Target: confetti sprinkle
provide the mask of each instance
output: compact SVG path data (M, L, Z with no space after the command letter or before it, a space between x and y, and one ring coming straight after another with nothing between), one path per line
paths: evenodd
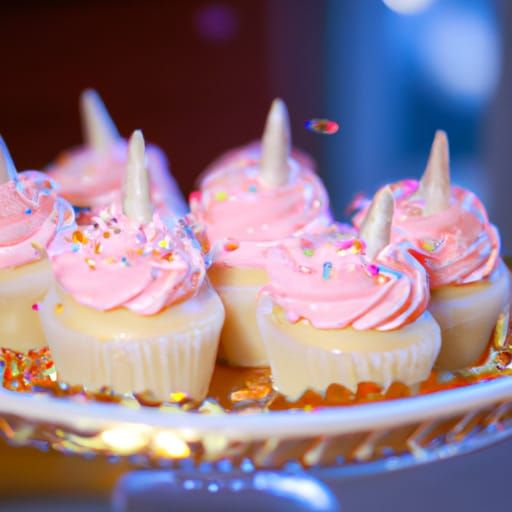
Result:
M366 266L366 270L367 270L370 276L374 277L378 275L379 273L379 268L378 266L373 264L370 264Z
M72 235L72 240L74 243L85 244L86 244L88 240L87 239L85 235L79 230L75 230Z
M32 214L32 209L30 208L28 208L25 210L25 214L29 215Z
M76 244L73 244L71 248L72 252L76 253L77 252L80 250L80 245L75 243Z
M223 191L219 191L214 194L214 196L215 200L221 202L225 201L228 199L228 195L227 192Z
M103 238L108 239L109 239L111 235L109 231L105 231L103 234Z
M239 244L237 242L233 241L229 241L224 244L224 250L228 252L231 252L238 249L239 248Z
M325 134L330 135L334 134L339 131L339 126L336 122L326 119L312 119L305 122L305 128L312 132L321 134Z
M95 270L96 266L96 263L94 259L90 258L85 258L85 261L87 265L88 265L91 270Z
M332 269L332 263L328 261L323 263L323 271L322 276L324 280L328 280L330 277Z
M361 241L357 239L355 240L354 240L350 250L353 254L357 254L361 253L363 249L363 245Z
M121 259L121 262L123 266L129 266L129 262L127 257L125 256L124 255Z
M96 243L94 249L95 254L101 254L103 248L102 247L101 243L97 242Z
M310 248L306 248L303 250L303 254L308 257L312 257L314 254L314 250Z
M56 314L58 314L62 313L63 309L63 305L61 303L57 303L54 309Z
M35 311L39 311L39 304L35 303L33 304L32 305L32 310Z

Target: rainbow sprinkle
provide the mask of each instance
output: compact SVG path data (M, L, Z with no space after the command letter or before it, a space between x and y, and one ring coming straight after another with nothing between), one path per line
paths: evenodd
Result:
M430 240L422 240L420 243L420 247L425 250L429 252L433 252L437 249L438 245L436 241Z
M58 314L62 313L63 307L64 306L60 303L57 303L54 309L56 314Z
M316 133L323 134L331 135L337 133L339 129L339 125L335 122L327 119L321 119L315 118L305 122L305 128L312 132Z
M332 263L329 261L327 261L323 263L323 271L322 276L324 280L328 280L330 278L332 269Z
M32 209L30 208L28 208L25 210L25 214L29 215L32 214Z
M228 199L228 195L227 192L223 191L219 191L214 194L214 196L215 200L221 202L225 201Z
M375 277L378 275L380 270L378 266L373 264L370 264L366 266L366 268L370 276Z
M32 305L32 310L35 311L39 311L39 304L35 303L33 304Z
M310 248L306 248L303 250L303 254L308 257L312 257L314 254L314 250Z

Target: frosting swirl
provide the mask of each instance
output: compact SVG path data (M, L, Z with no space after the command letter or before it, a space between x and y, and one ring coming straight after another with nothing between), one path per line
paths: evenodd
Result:
M75 231L68 241L67 250L52 259L56 282L78 302L92 308L104 311L122 307L141 315L153 315L170 305L183 301L196 294L204 281L205 266L200 246L186 220L181 220L170 230L156 213L151 222L143 226L132 221L113 205L93 219L94 223L81 231Z
M289 321L294 323L302 319L308 320L314 327L322 329L341 329L349 326L357 330L369 330L390 331L412 322L425 311L429 298L429 293L425 270L410 253L407 244L387 245L372 262L364 254L365 246L358 238L339 235L290 239L280 246L269 251L266 269L270 277L270 284L264 287L261 293L269 295L273 302L283 309Z
M486 278L496 269L499 258L500 240L496 227L490 223L485 208L479 199L469 190L456 186L451 186L451 199L450 206L442 212L431 215L423 215L424 203L418 191L420 182L413 180L404 180L390 185L395 201L391 242L400 242L406 239L415 246L415 255L426 268L432 289L452 284L459 285L475 282ZM354 218L354 224L359 225L367 210L363 210Z
M86 146L79 147L68 151L59 156L54 164L48 168L48 174L57 181L61 188L61 194L74 205L80 207L92 208L97 213L115 201L120 201L121 194L120 190L127 166L127 142L121 138L108 152L102 153ZM163 152L156 146L148 145L146 149L148 168L150 175L152 200L157 210L163 217L186 212L186 205L176 184L169 173L167 160ZM89 220L91 216L83 218Z
M43 259L44 252L48 250L55 240L59 230L74 223L73 209L66 202L57 197L56 184L44 174L37 171L27 171L17 174L17 178L0 185L0 268L7 268L16 267Z
M198 222L205 225L210 241L213 245L220 244L215 255L215 262L231 265L238 265L252 267L262 267L264 254L268 248L285 238L303 233L324 231L331 221L327 194L320 180L311 168L302 166L294 159L289 159L289 180L285 185L277 187L268 187L259 178L260 167L257 159L234 160L225 167L220 167L205 176L201 184L201 191L192 193L190 199L191 210Z

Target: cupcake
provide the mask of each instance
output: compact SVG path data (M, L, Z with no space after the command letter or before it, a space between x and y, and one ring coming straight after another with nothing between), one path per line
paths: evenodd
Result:
M40 172L34 171L17 172L3 139L0 138L0 347L21 351L38 348L45 345L45 339L37 313L38 304L47 291L52 279L51 267L46 252L55 246L62 231L74 223L73 210L66 202L57 197L55 183Z
M60 185L62 196L77 208L79 225L88 223L93 215L116 200L120 201L120 189L127 163L127 142L119 134L103 103L97 93L92 90L85 90L81 96L81 108L83 129L85 142L83 146L66 151L59 156L47 169L48 173ZM146 152L150 176L152 200L156 210L166 222L176 216L186 213L187 207L179 189L172 177L166 157L162 150L155 146L149 145Z
M206 396L216 357L220 332L224 319L224 311L221 301L205 277L205 264L200 246L185 223L177 221L172 228L165 226L158 213L153 214L149 190L149 179L145 164L144 143L141 132L136 131L130 139L128 162L123 190L123 205L120 211L115 204L101 212L90 225L77 232L65 251L52 259L55 282L40 307L40 315L60 379L71 384L80 384L92 389L107 386L119 392L150 392L158 399L167 399L172 392L182 392L192 398L200 400Z
M360 238L315 236L291 239L269 251L266 262L270 283L261 290L257 315L259 328L270 362L274 387L290 399L296 399L309 389L324 393L330 384L338 383L355 392L359 383L372 382L386 388L395 380L411 386L428 378L441 344L439 326L427 309L429 291L424 269L410 253L407 244L389 245L393 201L390 190L383 190L374 199L367 220L361 230Z
M213 248L213 263L209 275L225 306L226 320L221 337L220 358L230 365L248 367L268 366L268 359L256 325L256 296L261 287L269 281L264 262L266 251L286 238L312 232L325 230L330 221L327 194L319 178L312 169L290 156L290 138L288 114L285 104L280 100L275 100L269 113L261 145L261 154L249 159L227 159L225 166L217 166L204 176L200 185L200 191L192 194L190 199L191 213L199 223L205 226L208 238Z
M449 154L447 138L444 132L438 131L435 136L426 170L420 181L406 180L390 185L395 201L395 210L392 229L392 241L398 243L406 239L415 246L415 255L428 273L431 292L431 300L429 309L442 328L442 347L436 364L439 368L452 370L468 366L476 362L486 348L497 321L502 313L508 314L510 281L509 273L500 257L500 238L497 229L489 221L485 208L475 194L464 188L450 185ZM363 211L355 220L356 225L365 216Z

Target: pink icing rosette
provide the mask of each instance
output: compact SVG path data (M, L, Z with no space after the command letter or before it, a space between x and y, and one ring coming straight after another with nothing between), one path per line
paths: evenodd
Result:
M270 187L263 183L259 175L259 159L234 161L231 165L219 168L205 177L201 184L201 192L193 192L190 198L191 211L197 221L205 225L211 244L216 248L215 261L230 266L262 267L264 253L278 242L290 236L324 231L331 222L326 191L318 177L311 168L302 166L295 159L289 159L289 179L284 185L277 187Z
M266 269L270 277L270 284L264 287L260 293L270 296L273 302L283 308L290 322L294 323L305 318L315 327L322 329L342 329L350 326L357 330L370 330L388 331L399 328L414 321L425 311L429 298L429 290L424 269L411 254L407 244L387 245L372 262L364 254L365 244L357 238L339 235L335 237L320 236L291 239L268 252Z
M449 207L438 213L423 216L424 201L418 192L419 182L415 180L404 180L390 185L395 202L391 240L396 243L407 240L414 246L416 256L426 268L432 289L451 284L460 285L479 281L489 276L495 269L499 260L500 242L498 231L489 221L485 208L479 199L469 190L456 186L451 186L451 198ZM359 226L368 210L364 209L354 217L354 225Z
M59 232L74 225L74 217L72 208L68 203L57 196L57 185L44 174L37 171L26 171L17 174L15 179L10 180L0 185L0 268L8 268L17 267L40 260L46 251L51 252L56 246Z
M204 281L205 266L200 246L186 220L178 221L172 229L165 225L158 214L154 214L152 222L143 224L132 221L114 205L93 219L93 223L81 232L76 231L68 241L67 250L52 260L56 280L77 302L95 309L105 311L117 308L126 308L140 315L153 315L165 308L195 295Z
M85 146L68 151L59 156L54 164L48 168L48 173L60 186L62 195L74 205L81 207L87 207L93 210L93 214L84 216L81 223L90 221L91 217L115 201L120 202L121 188L127 166L127 141L120 139L105 152L100 152L92 148ZM169 174L167 160L163 151L153 145L148 145L146 149L147 161L151 182L152 201L156 209L164 219L170 218L186 212L186 205L176 184Z

